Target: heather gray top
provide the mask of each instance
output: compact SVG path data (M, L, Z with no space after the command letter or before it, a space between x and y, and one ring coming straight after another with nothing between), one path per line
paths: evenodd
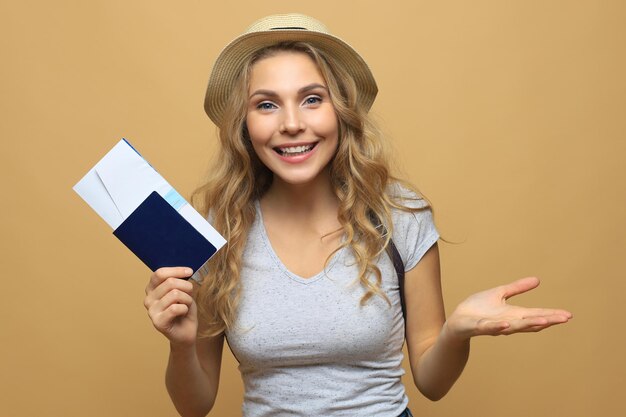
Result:
M363 416L396 417L406 408L408 401L400 378L404 373L401 363L403 357L404 325L399 298L397 276L389 258L385 255L378 263L383 276L382 288L391 301L391 307L379 296L375 296L362 307L358 304L365 290L355 280L357 272L351 250L343 249L334 255L325 270L310 278L303 278L287 270L273 250L264 227L259 205L257 201L257 216L249 234L241 272L242 297L235 328L226 334L231 350L238 360L245 390L243 408L243 417L278 416ZM439 238L429 210L412 213L397 211L393 213L394 233L393 240L404 261L406 270L412 269L424 254ZM425 204L422 200L407 205L420 207Z

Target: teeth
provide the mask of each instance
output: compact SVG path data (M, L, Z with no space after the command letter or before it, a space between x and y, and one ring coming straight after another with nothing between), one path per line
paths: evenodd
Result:
M314 145L307 145L305 146L297 146L281 148L279 149L282 154L284 155L289 154L293 154L306 152L312 149Z

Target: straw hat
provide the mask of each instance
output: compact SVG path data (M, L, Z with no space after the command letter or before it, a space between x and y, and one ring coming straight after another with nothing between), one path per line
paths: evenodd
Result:
M317 20L301 14L279 14L265 17L255 22L241 35L228 44L222 51L214 64L207 88L204 105L205 111L214 123L219 126L231 91L240 72L244 60L257 50L280 42L291 41L301 41L306 42L321 50L341 64L352 76L358 89L358 100L365 110L369 110L377 94L377 86L374 78L368 66L363 59L352 47L342 40L330 34L325 26Z

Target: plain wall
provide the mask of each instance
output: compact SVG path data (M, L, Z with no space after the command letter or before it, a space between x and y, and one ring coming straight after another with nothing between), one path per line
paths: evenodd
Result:
M0 170L4 200L1 219L0 384L0 416L176 416L163 384L168 342L152 328L142 304L149 270L113 236L107 225L70 189L121 137L126 137L186 197L199 184L214 151L215 128L203 112L204 89L212 63L222 47L256 19L267 14L296 11L316 16L364 55L378 82L380 92L373 110L396 150L398 168L433 201L439 230L454 244L441 243L444 294L448 313L469 294L528 275L542 277L540 289L511 301L526 305L569 308L576 315L571 323L537 334L474 339L469 366L449 395L436 404L422 398L407 375L405 380L415 416L553 416L625 415L620 393L625 384L625 335L623 321L626 185L626 7L623 1L415 1L219 2L127 1L111 0L38 2L25 0L0 4L1 139ZM242 386L234 359L226 347L215 416L240 416Z

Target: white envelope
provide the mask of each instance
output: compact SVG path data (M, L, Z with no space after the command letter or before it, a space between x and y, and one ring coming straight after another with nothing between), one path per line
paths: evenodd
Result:
M118 228L152 192L156 191L164 199L188 222L218 250L227 242L184 198L182 198L176 191L126 140L122 138L73 188L109 225L114 230Z

